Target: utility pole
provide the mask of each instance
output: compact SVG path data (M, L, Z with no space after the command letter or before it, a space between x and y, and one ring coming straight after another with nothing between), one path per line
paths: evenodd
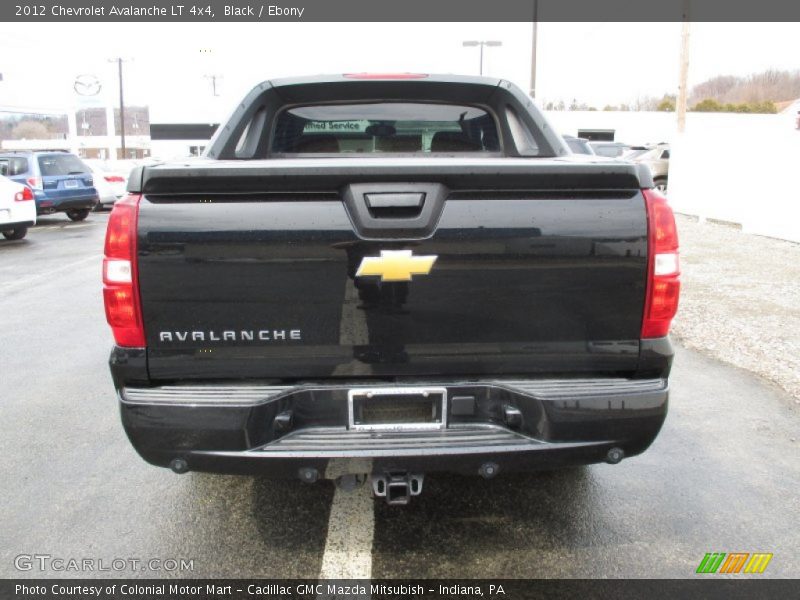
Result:
M121 158L125 158L126 154L125 133L125 122L124 101L123 74L122 65L123 61L121 57L117 59L118 66L119 88L120 121Z
M125 158L126 153L125 132L125 114L124 99L123 76L123 70L122 65L125 60L121 57L109 59L109 62L116 62L118 66L119 92L120 125L120 140L121 158Z
M532 40L532 58L531 73L530 96L535 99L536 96L536 81L537 59L538 31L538 0L534 0L533 11Z
M677 128L679 133L685 132L685 125L688 96L688 88L689 44L690 32L689 9L690 0L684 0L684 7L682 17L681 50L680 59L680 69L678 95L676 103L677 123Z

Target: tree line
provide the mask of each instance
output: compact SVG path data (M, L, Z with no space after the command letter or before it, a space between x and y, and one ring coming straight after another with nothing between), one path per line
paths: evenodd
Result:
M714 77L694 86L691 90L688 99L688 110L698 112L725 112L771 114L778 112L776 104L800 98L800 70L786 71L769 69L762 72L745 76L734 76L726 75ZM602 111L654 111L671 112L676 110L676 94L664 94L660 96L640 96L634 102L603 106ZM545 103L545 110L598 110L598 108L575 100L568 104L563 101Z

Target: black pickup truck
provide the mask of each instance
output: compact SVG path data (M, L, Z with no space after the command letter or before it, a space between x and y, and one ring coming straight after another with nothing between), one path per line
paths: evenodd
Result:
M668 331L679 297L678 243L673 214L644 167L572 153L525 93L506 81L478 77L354 74L269 81L257 85L219 128L202 158L138 168L129 178L129 195L115 205L108 224L103 275L106 311L116 342L109 360L125 430L143 459L181 473L189 470L299 477L306 481L367 474L376 495L401 504L421 491L424 473L447 471L492 477L502 473L604 461L615 463L646 450L665 420L672 353Z

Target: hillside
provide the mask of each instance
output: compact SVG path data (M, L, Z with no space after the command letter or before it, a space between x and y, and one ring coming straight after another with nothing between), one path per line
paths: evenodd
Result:
M768 102L779 103L800 98L800 70L790 71L770 70L744 77L725 75L714 77L694 86L690 93L688 105L692 106L705 100L714 100L721 104L754 104Z

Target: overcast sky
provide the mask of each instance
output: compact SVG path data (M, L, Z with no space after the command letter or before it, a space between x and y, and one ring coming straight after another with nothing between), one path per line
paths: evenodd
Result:
M525 90L529 89L532 27L530 23L352 23L52 24L0 24L0 104L59 107L76 104L72 83L78 73L96 74L117 102L116 67L107 60L118 55L133 60L125 65L126 104L150 103L152 120L216 120L224 117L251 86L271 77L324 73L413 71L417 72L477 74L479 65L478 48L463 48L461 42L470 39L501 40L504 46L485 50L484 74L510 79ZM543 23L539 25L538 100L575 100L599 107L633 101L639 96L674 92L677 85L680 33L679 23ZM768 68L800 69L800 24L694 23L691 30L690 85L720 74L745 75ZM221 75L218 98L211 95L210 74Z

